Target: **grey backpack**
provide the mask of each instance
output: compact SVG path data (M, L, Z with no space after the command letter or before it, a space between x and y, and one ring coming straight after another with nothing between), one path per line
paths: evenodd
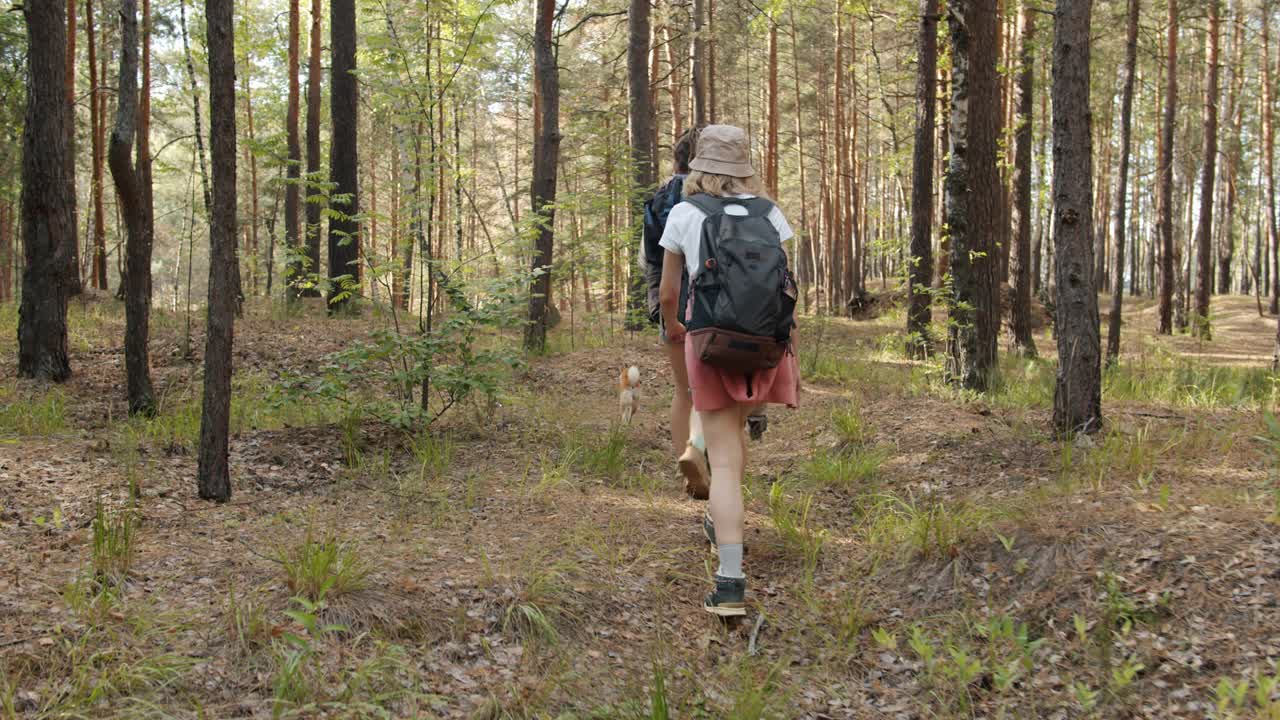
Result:
M689 340L694 343L694 350L703 361L724 369L748 374L777 366L790 348L797 291L777 229L769 219L774 204L763 198L738 199L699 194L685 199L706 214L701 237L701 265L690 279ZM746 210L746 215L731 215L724 212L727 205L738 205Z

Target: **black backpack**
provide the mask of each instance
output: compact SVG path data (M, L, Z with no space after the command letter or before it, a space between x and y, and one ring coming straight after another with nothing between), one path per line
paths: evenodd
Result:
M657 324L660 314L658 295L665 252L660 243L670 212L675 205L682 201L683 183L685 179L681 176L673 176L670 181L658 189L653 196L645 201L642 251L641 256L642 267L648 287L648 301L649 321ZM680 299L680 312L682 317L687 300L688 277L686 271L682 276Z
M748 373L776 367L789 349L798 292L777 230L769 218L774 203L762 198L736 199L699 194L685 199L706 214L701 236L701 264L690 283L692 311L688 324L689 338L701 360L724 369ZM726 205L739 205L747 211L747 215L731 215L724 212Z

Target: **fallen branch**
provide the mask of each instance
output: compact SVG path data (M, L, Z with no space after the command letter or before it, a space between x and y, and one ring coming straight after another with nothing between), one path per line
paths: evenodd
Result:
M753 656L757 654L757 639L765 621L765 616L762 612L757 617L754 627L750 635L748 649L748 655Z

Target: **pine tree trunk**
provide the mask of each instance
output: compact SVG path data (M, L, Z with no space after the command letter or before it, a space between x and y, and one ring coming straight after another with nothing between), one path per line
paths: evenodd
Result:
M250 173L250 206L248 257L251 294L257 294L259 285L260 267L259 235L260 215L259 187L256 157L252 147L256 144L250 72L252 61L246 57L245 67L242 72L245 102L248 146L246 152Z
M72 210L66 199L74 193L74 160L68 140L74 120L65 96L66 31L65 6L58 2L26 2L21 6L27 30L27 95L23 136L21 200L23 242L25 259L18 327L18 376L62 382L72 374L68 358L67 307L69 292L66 262L69 247L77 241Z
M1012 328L1016 349L1025 356L1034 358L1036 350L1031 323L1032 284L1031 223L1032 180L1031 176L1034 91L1034 41L1035 21L1032 8L1023 0L1019 21L1019 42L1014 103L1016 116L1014 122L1013 201L1012 214L1014 235L1010 262L1012 278L1013 301L1011 310Z
M707 6L706 29L707 39L705 44L707 59L706 63L707 67L708 120L709 124L717 124L718 108L717 77L716 67L717 63L717 42L715 34L715 0L707 0Z
M707 124L706 89L706 71L704 66L706 57L704 33L705 0L693 0L693 24L692 79L693 101L693 116L695 125L700 127Z
M995 0L958 0L947 5L952 61L950 127L950 163L944 185L944 201L949 232L951 275L949 353L946 370L948 378L968 389L986 391L997 365L997 337L1000 321L996 276L999 260L998 249L994 244L1000 220L998 195L1002 190L997 161L997 138L1000 111L996 69L997 23Z
M1171 334L1173 330L1173 302L1174 288L1177 283L1173 231L1173 182L1174 134L1176 126L1178 12L1177 0L1168 0L1167 28L1166 81L1160 146L1161 150L1158 162L1156 201L1157 224L1160 243L1159 334Z
M151 256L154 221L150 209L150 192L143 187L150 182L149 171L143 172L143 158L150 156L141 139L145 128L138 120L139 110L138 85L138 37L136 0L121 0L121 50L116 123L110 139L108 161L127 231L126 250L127 260L124 281L126 319L125 358L129 413L149 416L155 413L156 407L149 370L149 317L151 297ZM135 137L139 139L137 168L133 164L131 156Z
M1126 217L1128 193L1128 175L1130 163L1133 100L1136 70L1136 54L1140 9L1138 0L1128 0L1128 14L1122 89L1120 127L1120 154L1113 198L1112 233L1115 250L1114 283L1106 355L1108 363L1116 363L1119 357L1121 337L1126 241Z
M68 142L73 158L76 152L75 112L76 95L75 82L77 23L77 0L67 0L66 8L67 16L65 83L66 100L71 107L72 121L68 129L69 135ZM67 255L67 281L68 291L71 296L80 295L83 290L80 271L79 241L70 243ZM72 182L73 192L67 199L72 215L72 228L78 228L77 191L75 180L75 166L73 162L72 171Z
M656 182L654 159L651 155L653 129L650 124L651 119L649 70L650 8L648 0L632 0L629 10L629 28L630 40L627 60L628 64L631 155L634 170L631 214L634 238L632 244L634 258L643 263L643 199ZM632 267L629 293L627 329L641 330L645 324L647 296L644 276L639 267Z
M1262 12L1262 44L1260 61L1262 78L1263 165L1265 178L1267 245L1269 257L1264 260L1270 295L1270 305L1269 312L1273 315L1280 313L1280 283L1275 282L1277 264L1277 254L1280 250L1280 230L1277 226L1274 160L1274 106L1273 71L1270 55L1270 36L1271 14L1269 7ZM1278 351L1280 351L1280 340L1278 340Z
M531 186L532 208L540 223L531 259L531 271L534 276L530 290L525 348L539 353L545 349L548 326L547 308L551 300L551 269L553 260L555 209L560 140L559 117L559 80L553 33L555 0L539 0L534 43L534 72L538 82L539 96L540 126L535 137L533 182Z
M1218 70L1220 25L1219 0L1208 0L1208 24L1203 141L1204 143L1199 215L1196 234L1197 284L1196 282L1194 328L1201 339L1209 340L1212 333L1209 322L1210 300L1213 284L1213 217L1215 193L1215 178L1218 149L1218 110L1219 76Z
M298 296L293 285L306 273L305 264L298 259L305 251L299 241L301 165L301 146L299 129L300 99L299 65L300 37L300 15L299 0L289 0L288 75L288 94L286 123L288 162L286 170L287 184L285 190L285 242L290 260L286 273L285 294L290 301Z
M105 99L100 87L96 47L95 15L92 0L86 0L86 31L88 42L88 57L91 82L90 105L92 167L91 184L91 196L93 219L93 253L92 278L95 289L105 291L109 289L106 255L105 217L103 191L104 187L104 143L105 124L102 118Z
M910 260L908 278L907 351L912 357L923 358L932 351L930 325L932 318L932 276L933 272L932 235L934 176L934 141L936 114L937 37L938 0L920 0L920 28L918 36L915 123L911 215Z
M793 7L789 8L790 34L792 47L795 108L795 127L797 147L797 160L799 173L801 233L799 258L797 262L800 278L802 309L805 313L810 311L809 286L818 287L815 282L817 265L814 236L810 223L807 188L803 119L800 110L802 104L797 33Z
M233 0L206 0L207 45L209 52L211 138L213 181L210 220L210 257L204 387L197 483L199 497L225 503L231 496L229 449L233 330L238 289L235 284L236 245L236 114L233 15Z
M1222 294L1232 293L1232 267L1235 256L1235 210L1238 193L1237 185L1242 149L1243 110L1242 94L1244 75L1243 40L1242 33L1244 24L1239 0L1233 3L1232 61L1228 69L1230 79L1228 83L1227 116L1230 129L1225 156L1225 166L1219 181L1223 197L1223 215L1221 223L1221 242L1218 249L1218 276L1217 291ZM1247 288L1242 288L1242 292L1248 293Z
M306 190L305 199L306 272L318 278L322 275L320 245L323 191L313 184L321 179L321 139L320 135L322 82L322 13L321 0L312 0L308 71L306 134ZM300 294L305 297L319 297L318 283L308 282Z
M1055 16L1053 90L1053 191L1055 199L1054 224L1057 299L1056 322L1059 361L1054 400L1054 425L1061 433L1094 432L1101 428L1101 356L1097 294L1093 284L1092 144L1089 107L1090 37L1091 0L1059 0Z
M670 97L670 110L672 119L671 134L672 138L678 138L685 128L685 121L683 115L683 91L679 83L678 59L672 34L670 23L664 23L662 30L664 37L664 42L668 67L667 80L667 90ZM629 48L629 63L631 62Z
M356 70L356 16L354 0L331 0L331 91L330 95L332 135L330 150L330 176L337 199L331 202L335 212L329 219L328 248L328 262L330 285L327 301L331 312L345 306L351 298L360 294L359 225L353 218L359 213L358 184L358 136L357 119L358 97Z
M778 198L778 146L779 124L778 89L778 29L774 18L768 17L769 26L768 43L768 83L767 88L768 96L765 159L765 186L772 198Z

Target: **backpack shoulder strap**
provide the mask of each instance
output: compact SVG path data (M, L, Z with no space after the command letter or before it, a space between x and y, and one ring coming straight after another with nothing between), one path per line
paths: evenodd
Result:
M722 200L705 193L700 193L685 198L685 202L689 203L705 213L708 217L723 214L724 205Z

